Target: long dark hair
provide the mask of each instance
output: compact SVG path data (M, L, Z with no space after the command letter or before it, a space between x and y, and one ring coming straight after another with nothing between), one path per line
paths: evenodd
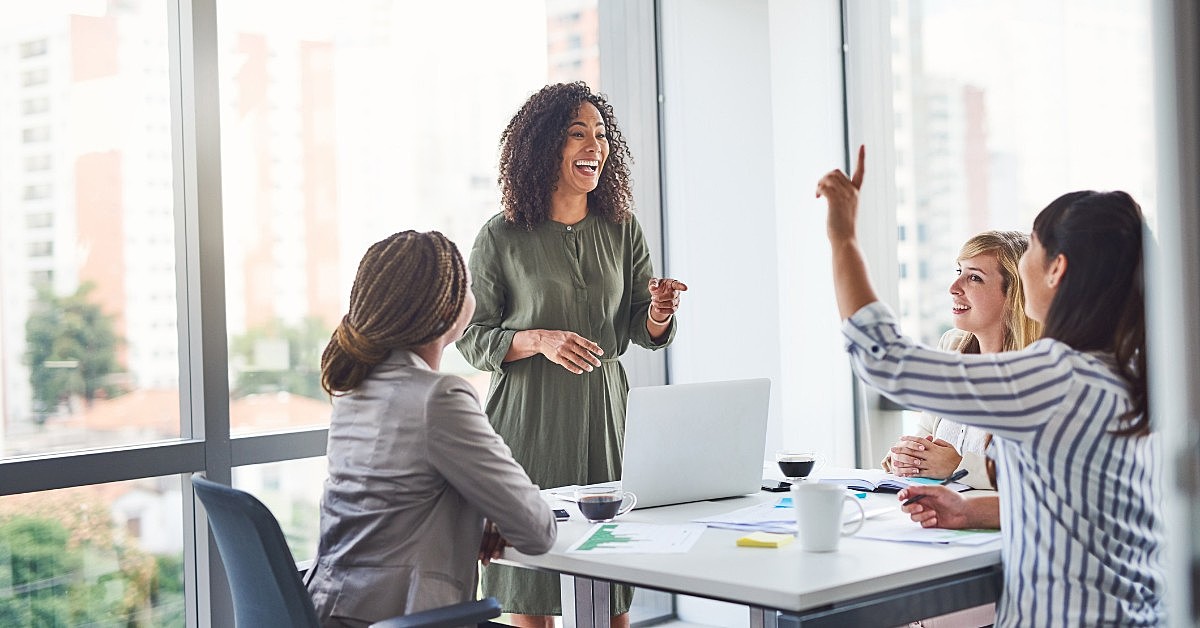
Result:
M557 184L568 125L583 103L592 103L600 113L609 143L609 155L601 171L597 187L588 194L588 209L616 223L626 222L631 217L632 197L629 163L632 159L611 106L603 95L595 93L583 82L550 84L531 96L508 123L500 138L499 183L501 190L503 211L506 221L528 230L548 219L550 214L551 195Z
M1140 207L1129 194L1119 191L1108 192L1080 191L1062 195L1040 212L1033 224L1033 232L1045 250L1047 263L1059 254L1066 256L1067 268L1047 312L1043 337L1054 338L1080 351L1098 351L1112 353L1119 374L1130 385L1133 407L1121 417L1121 427L1113 432L1125 435L1143 435L1149 432L1149 402L1147 390L1143 261L1144 221Z
M334 396L353 391L393 349L406 349L420 346L438 338L452 327L462 309L468 287L466 266L456 246L440 232L402 231L372 245L360 261L350 296L349 310L333 333L321 359L323 390Z

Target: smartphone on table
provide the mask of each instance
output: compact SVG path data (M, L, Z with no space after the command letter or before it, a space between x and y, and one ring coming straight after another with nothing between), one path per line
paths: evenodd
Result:
M763 479L761 485L761 490L769 492L785 492L789 491L792 485L789 482L770 479Z

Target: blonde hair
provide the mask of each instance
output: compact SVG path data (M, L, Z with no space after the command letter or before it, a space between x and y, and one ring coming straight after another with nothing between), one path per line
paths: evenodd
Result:
M986 254L996 258L1000 270L1005 300L1004 333L1001 351L1020 350L1041 337L1042 325L1029 318L1025 312L1025 301L1018 269L1019 260L1029 245L1029 239L1026 234L1014 231L985 231L971 238L962 246L958 257L959 261ZM979 353L979 344L973 333L968 333L951 349L963 353Z
M376 365L385 359L393 349L418 347L438 338L452 327L462 309L468 287L466 268L460 253L451 241L439 232L403 231L370 246L359 264L350 297L349 310L335 330L321 357L321 387L331 395L345 394L358 387Z

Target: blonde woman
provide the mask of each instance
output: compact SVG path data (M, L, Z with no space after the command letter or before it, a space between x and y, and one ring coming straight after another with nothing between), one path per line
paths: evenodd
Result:
M1041 336L1041 326L1026 315L1017 263L1029 245L1028 235L1012 231L987 231L970 238L963 246L958 257L958 276L949 288L956 327L943 334L938 346L940 350L972 354L983 354L1022 349ZM992 436L989 432L923 412L915 434L901 437L881 463L884 469L904 477L946 478L959 469L965 469L969 472L962 482L974 488L994 489L994 473L990 471L985 452Z

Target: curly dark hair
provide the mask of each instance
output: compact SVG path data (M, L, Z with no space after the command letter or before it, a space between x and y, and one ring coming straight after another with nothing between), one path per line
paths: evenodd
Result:
M500 139L499 184L501 189L503 211L507 221L529 231L549 218L552 193L558 182L562 151L567 135L567 128L583 102L588 102L596 107L602 117L609 143L609 154L601 172L597 188L588 194L588 209L616 223L626 222L631 217L632 205L631 179L629 165L632 159L611 106L604 95L595 93L583 82L550 84L530 97L509 122Z

